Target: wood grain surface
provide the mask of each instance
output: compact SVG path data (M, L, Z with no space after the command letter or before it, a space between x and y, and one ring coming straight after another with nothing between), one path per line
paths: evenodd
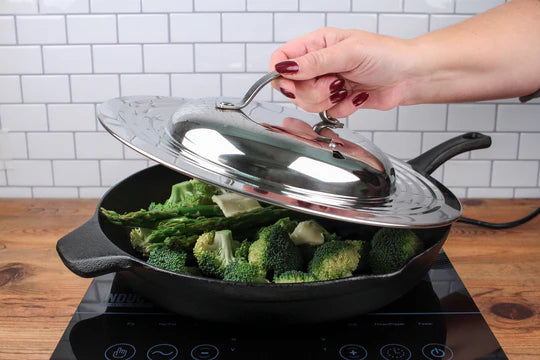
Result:
M98 200L0 199L0 359L10 360L21 359L49 359L57 343L87 288L91 280L78 277L65 268L55 252L56 240L82 224L93 214ZM510 230L491 230L459 223L454 226L444 248L497 338L510 359L540 359L540 216L526 224ZM540 200L464 200L464 216L498 222L512 220L523 216L540 206Z

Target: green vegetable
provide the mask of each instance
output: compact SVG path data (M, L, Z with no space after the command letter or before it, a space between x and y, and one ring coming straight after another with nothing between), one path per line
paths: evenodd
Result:
M197 261L199 268L204 275L213 277L222 278L226 267L235 260L233 253L239 245L239 242L233 240L231 230L222 230L220 231L212 231L205 233L198 237L193 249L193 253Z
M152 249L156 247L152 244L149 244L147 241L148 236L152 233L153 229L139 228L133 228L130 233L130 240L132 247L136 250L145 254L149 254Z
M202 217L194 219L188 218L176 218L160 222L157 229L149 235L147 241L153 243L163 242L165 238L176 236L186 236L193 235L215 230L223 230L228 229L232 231L250 229L256 228L265 224L272 223L281 218L287 216L295 216L294 211L271 206L243 213L226 218L224 217L216 217L208 218Z
M301 245L305 244L314 246L323 244L325 240L325 234L328 232L314 220L307 220L299 223L294 229L290 236L292 241L296 245Z
M243 260L247 262L248 260L249 249L251 245L251 242L247 240L244 240L236 250L234 254L235 259L239 260Z
M291 220L287 218L278 220L275 224L265 227L259 232L258 239L250 245L248 259L250 263L260 266L267 271L272 271L276 276L288 270L301 270L303 266L302 257L299 251L290 238L287 229L291 227Z
M296 283L313 282L318 280L313 274L300 271L292 270L293 271L288 271L281 274L273 278L275 283Z
M150 253L147 263L154 266L167 270L179 273L194 275L199 275L200 273L196 267L190 267L186 265L186 261L188 257L188 253L175 251L169 248L164 246L160 246L153 249Z
M192 207L202 205L213 205L212 196L217 195L222 193L222 190L214 186L194 179L172 185L170 197L162 204L151 203L148 210L168 210L175 209L179 207Z
M258 201L249 197L240 194L234 193L224 193L226 194L216 195L212 196L212 201L217 204L222 211L225 217L229 217L241 213L250 211L261 208L261 206Z
M224 269L223 276L223 280L242 282L248 282L265 283L269 281L265 277L266 272L260 266L252 264L242 260L235 260Z
M353 271L355 271L358 266L360 256L355 245L341 241L332 241L323 244L316 249L313 258L309 264L309 271L320 280L329 280L353 276L352 275Z
M169 209L164 208L149 210L142 209L138 211L120 214L112 210L108 210L103 208L100 209L101 213L112 223L117 225L133 227L144 227L151 228L155 227L158 222L167 219L182 217L190 217L194 218L202 216L208 217L223 216L223 214L219 207L214 205L200 205L192 207L176 207Z
M346 240L345 242L354 245L357 250L359 254L359 262L358 266L355 271L355 273L360 273L364 272L369 269L368 260L370 248L370 245L368 241L358 240Z
M411 258L423 251L424 245L416 234L410 230L386 228L382 228L376 232L371 242L371 249L369 253L368 263L373 273L378 274L390 273L398 270L404 266Z

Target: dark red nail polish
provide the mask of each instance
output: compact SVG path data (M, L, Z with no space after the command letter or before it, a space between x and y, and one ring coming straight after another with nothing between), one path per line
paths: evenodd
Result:
M368 93L364 92L354 97L352 101L354 106L359 106L361 105L368 99L369 95Z
M329 97L330 102L335 104L341 101L346 98L348 94L346 89L341 89L334 93Z
M337 79L331 83L329 87L330 93L333 93L343 88L344 84L345 83L343 79Z
M295 99L295 95L293 93L286 90L280 87L280 90L282 94L289 98L294 99Z
M294 61L287 60L276 64L275 69L278 73L283 74L293 74L298 72L299 68L298 64Z

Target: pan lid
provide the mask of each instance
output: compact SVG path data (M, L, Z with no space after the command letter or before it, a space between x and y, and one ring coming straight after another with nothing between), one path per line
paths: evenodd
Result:
M460 216L461 206L449 205L446 198L454 196L434 180L415 171L406 163L387 155L367 139L343 127L342 123L324 114L311 114L286 106L251 101L259 89L278 75L270 72L253 86L243 100L222 98L190 99L167 97L125 97L112 99L100 105L98 115L100 122L118 140L149 158L184 174L263 201L307 213L349 222L372 225L396 227L433 227L449 224Z

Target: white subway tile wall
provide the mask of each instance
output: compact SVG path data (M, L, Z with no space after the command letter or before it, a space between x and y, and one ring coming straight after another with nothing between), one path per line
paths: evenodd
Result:
M278 0L69 0L0 1L0 130L9 150L5 152L9 157L0 170L0 197L101 197L109 187L134 172L155 164L138 153L122 145L105 131L96 119L96 107L100 102L117 96L150 95L186 97L241 96L254 81L268 70L268 61L273 51L285 42L325 26L370 31L405 38L412 38L459 22L504 2L504 0ZM540 99L522 105L516 98L473 103L424 105L401 107L387 111L360 110L345 120L348 127L371 140L388 153L407 160L456 135L471 131L481 131L492 137L493 144L491 148L459 155L433 173L459 197L540 197ZM257 98L291 106L286 97L267 86Z

